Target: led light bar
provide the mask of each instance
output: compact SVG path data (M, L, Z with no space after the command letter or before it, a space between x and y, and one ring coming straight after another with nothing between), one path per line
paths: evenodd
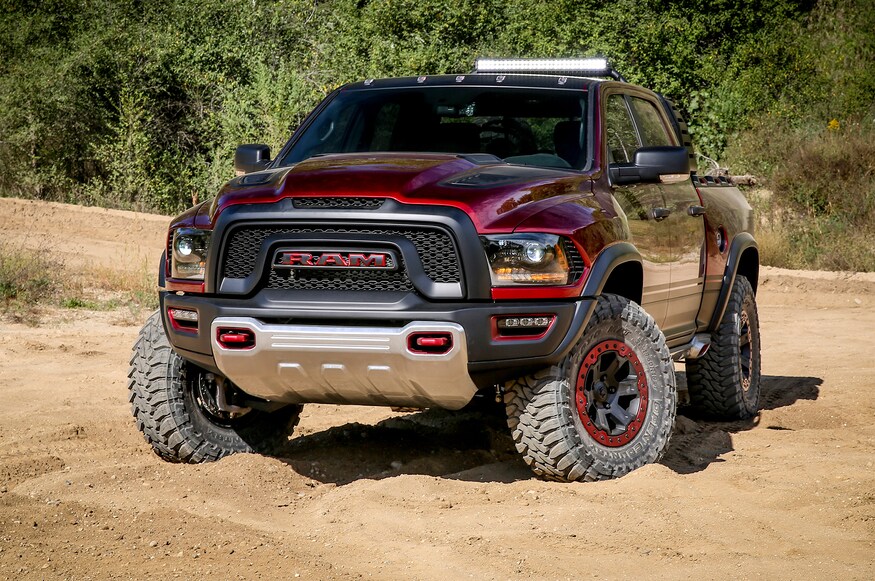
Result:
M542 337L548 333L556 319L556 314L537 314L533 315L492 316L492 325L493 338L500 340L524 340Z
M496 325L500 328L509 328L520 327L527 328L548 327L552 322L554 317L540 316L535 317L511 317L499 318Z
M199 320L198 312L193 310L174 308L172 307L168 309L169 320L172 327L175 331L179 331L198 334Z
M624 80L621 75L610 67L606 58L600 57L592 58L540 59L522 58L478 58L475 63L475 73L553 73L576 74L588 74L594 76L610 77L619 80Z

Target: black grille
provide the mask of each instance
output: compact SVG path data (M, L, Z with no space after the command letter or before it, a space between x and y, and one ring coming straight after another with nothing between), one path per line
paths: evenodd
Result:
M380 198L352 197L310 197L308 198L297 198L293 199L293 204L295 208L302 209L364 209L368 210L380 208L386 199Z
M362 227L310 227L306 226L290 228L251 226L234 230L229 237L223 269L224 276L228 278L246 278L254 271L258 254L265 239L271 235L319 233L388 236L399 236L409 239L416 249L426 274L432 281L451 283L461 281L459 266L454 244L448 233L438 229L387 227L372 228ZM366 290L386 290L409 291L413 288L402 262L397 271L335 271L331 270L309 271L297 270L293 277L272 271L268 283L269 288L303 289Z
M578 281L585 271L585 264L575 244L569 240L563 240L562 243L569 265L569 283L574 283Z
M332 290L349 291L387 291L408 292L413 290L413 286L405 271L339 271L322 270L318 271L298 270L293 272L272 270L269 276L267 288L276 289L328 291Z

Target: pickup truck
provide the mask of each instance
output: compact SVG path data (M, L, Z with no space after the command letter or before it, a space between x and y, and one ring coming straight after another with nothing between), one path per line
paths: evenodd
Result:
M757 414L760 389L760 336L755 298L759 266L751 206L728 180L697 175L687 127L666 97L627 82L602 59L479 59L474 73L366 80L341 86L317 106L274 158L265 145L241 145L234 156L237 175L214 196L172 220L159 270L160 308L145 324L134 347L129 376L130 402L138 426L158 456L174 462L209 462L237 452L282 453L305 402L459 409L484 396L503 400L514 445L536 475L552 481L591 481L616 477L661 458L668 444L679 403L706 418L741 419ZM674 363L684 361L687 384L679 391Z

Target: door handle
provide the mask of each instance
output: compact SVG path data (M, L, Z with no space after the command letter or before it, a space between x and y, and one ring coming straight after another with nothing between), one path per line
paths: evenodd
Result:
M696 217L704 215L707 212L703 206L696 205L692 205L688 207L688 212L689 216Z
M651 209L651 215L654 220L659 221L666 219L672 212L672 210L668 208L660 207L655 207Z

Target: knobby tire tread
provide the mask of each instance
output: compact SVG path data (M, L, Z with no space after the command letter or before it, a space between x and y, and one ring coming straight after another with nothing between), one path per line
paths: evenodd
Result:
M291 406L287 409L265 415L262 423L247 429L248 442L241 437L220 439L218 443L197 429L189 413L201 413L189 409L184 396L183 360L174 353L162 325L160 314L156 311L141 329L133 349L128 377L129 399L137 427L157 455L170 462L196 463L214 461L233 453L248 452L273 454L281 452L300 417L300 406Z
M740 357L735 316L741 312L746 298L752 301L753 319L749 324L758 326L758 316L752 286L746 278L739 276L735 281L725 313L716 332L712 333L712 344L703 357L686 361L687 380L690 398L690 408L693 413L710 419L727 421L748 419L757 413L759 394L759 369L752 373L751 389L755 391L746 398L741 386ZM760 360L758 331L757 327L757 339L753 347L754 365L758 367Z
M578 370L569 368L572 359L570 354L561 363L508 383L505 387L505 402L509 427L518 452L536 475L546 480L561 481L593 481L610 479L623 475L644 464L657 461L664 453L671 435L677 401L673 363L663 335L651 317L637 305L613 294L600 297L588 328L597 327L599 323L618 317L640 330L653 349L658 353L660 378L652 379L664 381L667 387L665 405L661 412L664 416L652 442L646 442L647 453L627 462L606 462L589 453L586 446L580 446L581 436L572 418L577 411L563 395L571 390L570 376Z

